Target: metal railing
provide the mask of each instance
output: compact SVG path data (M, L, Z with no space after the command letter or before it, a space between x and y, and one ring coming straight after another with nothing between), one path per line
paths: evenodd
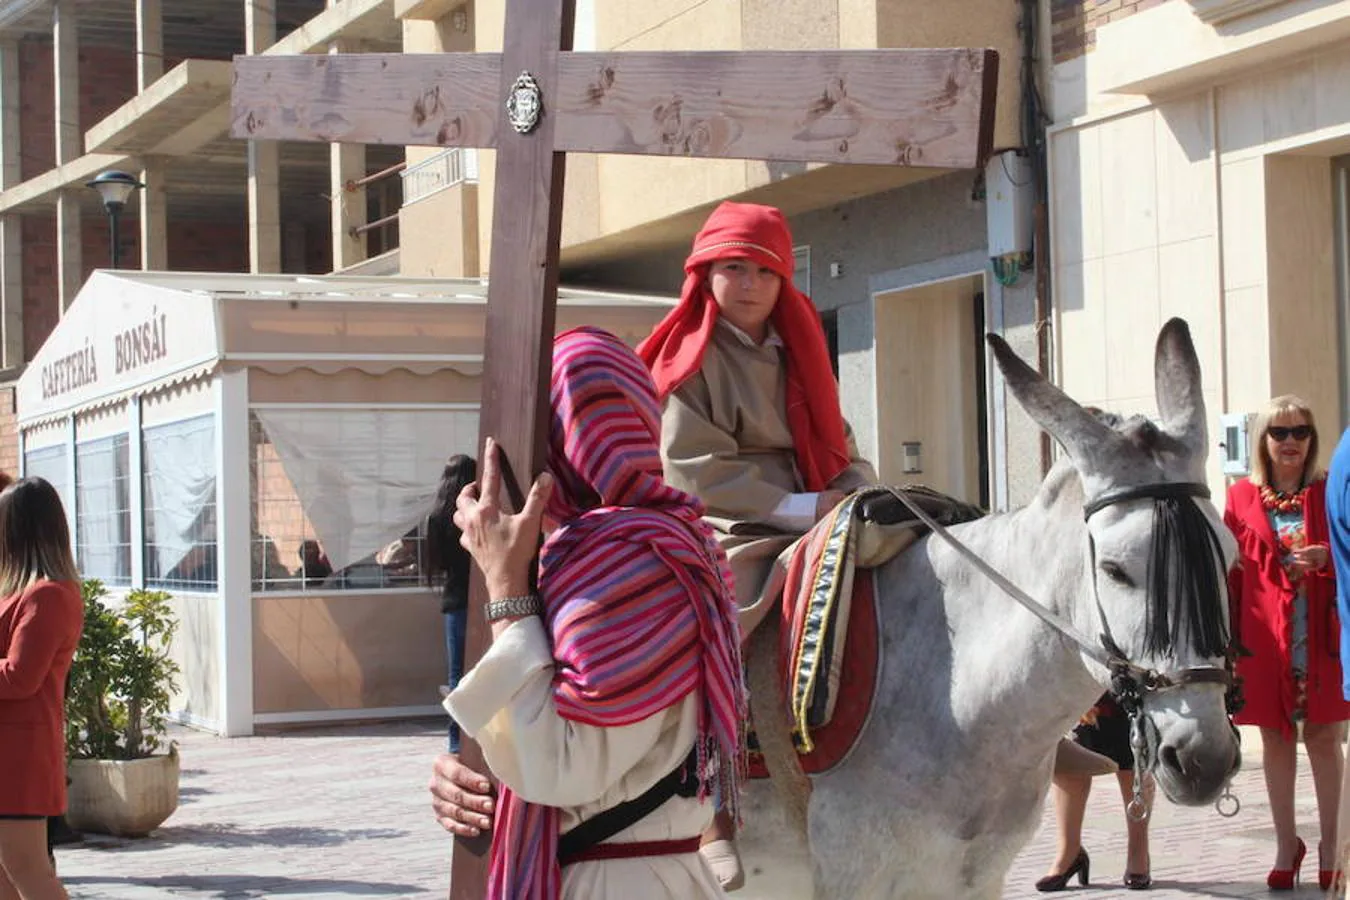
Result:
M452 186L463 183L476 183L478 179L478 152L472 148L449 148L402 171L403 187L403 202L405 206Z

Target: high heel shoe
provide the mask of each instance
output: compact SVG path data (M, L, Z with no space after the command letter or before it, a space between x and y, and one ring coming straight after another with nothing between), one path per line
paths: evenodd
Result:
M1294 856L1292 867L1288 869L1273 868L1268 874L1267 883L1268 888L1273 891L1286 891L1293 890L1298 880L1299 872L1306 853L1306 846L1302 838L1297 838L1297 851Z
M1339 869L1333 870L1319 869L1318 876L1319 888L1323 891L1328 891L1341 882L1343 877L1342 873Z
M1327 869L1323 867L1325 862L1320 841L1319 843L1319 867L1318 876L1319 888L1323 891L1327 891L1338 885L1342 879L1342 872L1338 869Z
M1088 853L1081 846L1079 852L1066 870L1061 873L1044 877L1037 881L1035 886L1038 891L1045 892L1055 892L1064 890L1070 879L1076 875L1080 886L1087 886L1089 882L1090 859Z
M1132 890L1148 890L1151 886L1151 875L1148 873L1134 873L1126 872L1123 877L1122 882L1125 888Z

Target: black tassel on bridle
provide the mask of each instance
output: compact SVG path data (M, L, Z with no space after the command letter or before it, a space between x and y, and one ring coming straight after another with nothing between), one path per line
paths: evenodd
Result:
M1223 558L1219 539L1210 521L1190 497L1160 496L1154 498L1154 526L1148 566L1148 604L1146 618L1145 649L1147 653L1162 655L1169 653L1188 635L1195 652L1203 657L1224 657L1229 646L1223 578L1216 561Z

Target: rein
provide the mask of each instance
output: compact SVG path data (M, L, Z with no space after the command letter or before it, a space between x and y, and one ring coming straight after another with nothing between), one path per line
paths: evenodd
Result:
M1203 666L1163 672L1141 666L1131 661L1114 640L1097 591L1096 554L1095 542L1089 531L1089 546L1094 597L1103 630L1099 646L1078 632L1070 622L1038 602L978 556L900 490L889 486L889 491L922 523L1027 610L1077 646L1081 652L1106 668L1111 676L1111 691L1131 721L1130 730L1135 772L1145 772L1148 759L1143 702L1147 695L1190 685L1211 683L1224 685L1230 713L1234 698L1234 684L1231 672L1223 666ZM1207 485L1195 482L1160 482L1104 492L1084 505L1084 520L1113 505L1137 499L1208 499L1211 495ZM1134 780L1134 795L1126 812L1137 821L1148 817L1148 810L1143 798L1142 777ZM1225 792L1216 803L1216 807L1225 818L1237 814L1239 803L1226 787ZM1223 804L1231 801L1233 811L1227 812Z

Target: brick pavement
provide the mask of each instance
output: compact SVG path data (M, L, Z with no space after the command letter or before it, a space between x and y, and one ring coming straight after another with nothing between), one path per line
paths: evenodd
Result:
M431 760L443 744L443 731L432 723L401 723L291 732L280 736L225 740L185 730L174 730L183 754L182 801L174 816L149 838L133 841L94 836L81 845L58 848L58 867L73 897L124 900L287 898L445 898L448 886L448 842L430 816L426 790ZM1061 895L1106 900L1148 895L1156 900L1265 897L1264 877L1274 852L1256 748L1247 740L1247 760L1234 785L1245 806L1236 819L1222 820L1210 809L1183 809L1160 802L1151 831L1155 890L1143 895L1119 887L1124 858L1124 829L1115 783L1100 779L1089 805L1084 841L1092 855L1093 885ZM1006 899L1041 897L1031 885L1047 870L1053 850L1053 816L1046 814L1039 834L1018 858L1007 880ZM803 886L791 861L770 862L739 896L740 900L793 900ZM1313 850L1317 832L1310 775L1303 760L1298 788L1300 832ZM1317 897L1314 871L1312 883L1291 896Z

